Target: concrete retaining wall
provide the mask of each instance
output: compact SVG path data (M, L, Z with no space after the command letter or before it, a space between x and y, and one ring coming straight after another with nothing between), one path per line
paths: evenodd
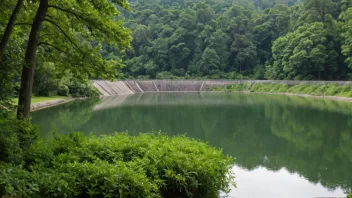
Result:
M52 100L40 102L31 104L31 106L30 110L33 111L34 111L50 107L54 106L68 102L72 101L73 99L66 100L64 99L54 99L56 100Z
M252 84L261 83L279 83L291 85L302 83L313 84L336 84L343 85L347 83L351 83L351 81L289 81L261 80L135 80L119 81L97 80L92 80L93 84L99 91L102 96L123 95L128 95L136 93L153 92L204 92L209 90L209 88L229 85L230 84L239 84L248 83Z
M128 81L116 81L100 80L92 80L93 84L99 91L102 96L122 95L125 95L134 94L135 92L127 82Z

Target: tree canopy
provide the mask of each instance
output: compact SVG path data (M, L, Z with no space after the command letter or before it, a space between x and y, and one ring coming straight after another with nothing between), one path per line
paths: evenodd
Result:
M190 0L178 1L144 0L142 1L131 1L132 13L123 13L126 18L126 26L130 28L133 36L132 49L126 52L125 60L126 66L122 71L125 78L171 78L214 78L285 79L308 80L350 80L352 72L351 67L349 38L350 12L348 3L339 0L273 1L247 1L235 0L231 1L217 0ZM204 57L211 60L213 67L205 63ZM153 63L153 73L150 72L150 63Z
M20 0L13 10L14 3L9 1L5 1L4 8L5 12L1 16L6 22L8 18L9 23L2 25L2 29L6 29L2 36L3 40L17 33L21 39L11 39L18 42L16 48L20 48L21 53L12 58L10 54L5 54L1 60L1 64L4 69L4 75L8 75L11 71L5 71L6 67L15 59L22 59L18 64L18 71L22 68L22 72L16 71L18 78L20 75L21 82L19 94L18 117L29 117L29 112L33 81L36 65L41 62L51 62L55 64L55 71L62 74L71 73L76 77L85 78L89 76L105 78L114 78L117 70L122 67L122 62L120 57L112 59L104 59L102 51L103 46L112 48L117 52L122 52L130 46L131 37L128 29L123 26L123 21L119 17L120 13L119 8L129 10L129 6L125 0L106 1L97 1L93 0L81 1L67 0L59 1L45 0L24 2ZM1 42L2 48L10 48L13 43L8 47L6 42ZM24 9L20 10L16 8L18 4L24 5ZM19 15L17 20L12 18L14 14ZM6 31L11 26L13 31ZM10 58L9 64L5 61Z

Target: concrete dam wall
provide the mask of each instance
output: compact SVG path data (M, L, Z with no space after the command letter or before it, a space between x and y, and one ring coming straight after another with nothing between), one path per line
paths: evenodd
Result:
M128 95L136 93L157 92L205 92L209 90L209 88L215 87L219 87L228 85L233 84L240 84L249 83L252 85L258 83L279 83L291 85L302 83L313 84L326 84L330 83L342 85L351 82L345 81L286 81L264 80L119 80L115 81L103 80L92 80L93 84L99 91L102 96L123 95Z

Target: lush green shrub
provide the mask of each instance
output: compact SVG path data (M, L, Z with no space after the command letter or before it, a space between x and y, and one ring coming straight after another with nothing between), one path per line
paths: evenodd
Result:
M352 97L352 85L351 83L349 84L345 84L345 85L341 87L341 90L338 94L337 92L337 96L350 97Z
M352 73L347 73L346 76L346 80L351 81L352 81Z
M99 96L99 92L98 91L92 84L89 80L85 80L71 79L71 80L67 85L69 89L69 92L72 97L94 97Z
M53 172L52 170L37 169L32 171L25 170L22 166L12 166L8 164L0 164L0 195L6 195L9 197L39 197L37 198L46 197L74 197L77 193L77 189L75 189L75 183L74 178L68 174L64 173ZM45 194L47 196L42 196Z
M38 71L36 71L34 78L33 90L33 94L39 96L55 96L53 95L68 96L69 94L73 97L90 97L99 96L99 92L96 89L88 79L88 77L79 77L82 79L79 79L68 72L62 74L57 72L54 63L44 62L42 63L38 64Z
M263 65L259 65L255 67L254 66L254 70L253 74L252 79L260 80L264 80L265 79L264 74L265 76L265 66Z
M285 84L277 83L265 84L257 83L253 85L251 91L254 92L254 91L259 92L272 92L270 93L279 92L286 92L289 88L289 86Z
M211 88L212 91L225 91L229 92L234 91L246 91L250 88L250 92L257 92L280 93L286 93L303 94L307 94L319 96L335 96L348 97L352 97L352 85L348 83L344 85L332 84L318 84L320 83L314 84L302 83L294 85L289 85L281 83L255 83L252 87L248 86L243 86L246 84L235 84L224 86Z
M209 88L209 91L224 91L228 92L239 91L248 91L250 87L251 84L249 83L237 83L239 84L224 85L226 86L218 87L213 87Z
M177 79L177 76L174 75L170 72L168 72L164 71L166 72L161 72L156 74L156 79Z
M241 76L243 75L235 72L230 72L226 73L224 72L219 72L220 76L220 79L234 79L239 80L250 79L246 76Z
M41 63L43 62L40 62L37 69L36 70L34 77L33 88L33 94L39 96L53 96L57 94L57 92L59 85L59 80L57 76L56 71L55 64L47 62Z
M58 88L57 94L60 96L69 96L69 90L68 86L61 84Z
M277 84L276 89L272 91L276 92L275 91L282 93L287 92L290 87L289 85L283 84Z
M15 108L12 101L8 98L3 98L5 99L0 99L0 119L5 118L9 116L14 112L11 111Z
M294 85L289 88L287 92L296 94L300 94L304 93L304 91L307 87L311 86L311 85L303 83L299 83L301 84Z
M319 84L312 84L308 86L307 86L303 89L301 95L302 93L305 94L318 95L320 94L316 94L314 93L321 85Z
M134 137L118 133L114 136L86 137L79 133L75 133L67 136L58 136L51 141L38 143L30 149L25 159L25 166L30 168L4 166L0 172L0 183L3 194L10 196L33 197L34 193L36 197L202 197L212 194L218 194L220 190L227 192L234 179L233 175L229 173L230 167L233 163L233 159L224 155L221 151L201 142L181 136L170 138L165 135L157 134L142 134Z
M38 138L38 132L37 127L33 125L28 121L23 121L12 118L0 118L0 161L12 163L20 163L22 160L23 151L27 151L30 147Z
M16 91L19 90L19 84L18 80L21 74L22 66L23 62L22 58L19 58L22 50L19 46L22 45L18 43L18 40L14 39L7 47L6 52L0 61L0 103L4 100L6 100L16 95ZM0 105L0 109L1 111L1 107Z
M265 84L257 83L253 85L251 89L251 92L271 92L272 86L272 84Z
M150 76L148 75L140 75L135 78L138 79L145 80L150 79Z
M250 84L248 83L238 83L240 84L227 85L227 88L231 90L244 91L245 91L249 90L250 86Z

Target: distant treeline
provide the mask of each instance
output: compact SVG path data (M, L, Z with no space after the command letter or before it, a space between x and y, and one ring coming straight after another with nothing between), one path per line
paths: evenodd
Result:
M125 65L119 78L186 78L267 79L322 80L352 80L352 12L350 1L342 0L323 0L291 1L284 0L272 1L216 0L140 0L138 1L130 1L132 12L124 11L125 25L132 30L132 48L123 55ZM121 56L112 49L106 47L103 52L105 59L114 59Z

